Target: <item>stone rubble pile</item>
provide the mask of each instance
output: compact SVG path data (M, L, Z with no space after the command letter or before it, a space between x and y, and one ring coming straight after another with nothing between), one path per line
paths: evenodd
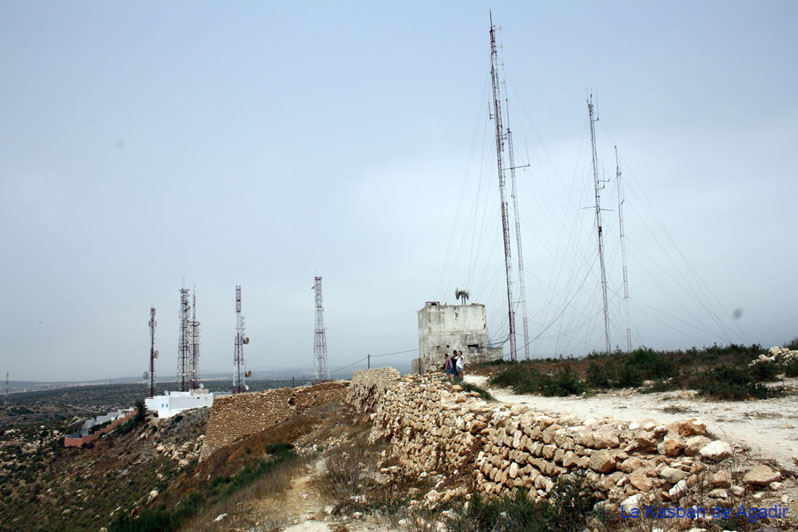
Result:
M463 392L460 386L452 386L436 376L412 375L396 381L384 391L372 413L371 443L388 441L390 454L397 458L406 473L425 475L437 472L450 476L470 475L476 489L490 497L518 487L527 488L530 499L545 498L561 475L582 471L597 490L597 496L616 506L622 503L628 508L656 500L682 504L689 503L692 493L710 491L708 496L722 501L732 495L739 496L747 489L777 484L781 474L764 466L757 467L742 478L728 473L732 469L727 460L735 451L728 443L710 439L704 423L695 419L666 425L653 422L620 422L607 418L582 420L568 416L553 416L534 411L523 405L488 404L474 392ZM359 385L353 381L349 398L368 397L369 404L374 404L374 397L356 389Z
M178 446L176 443L155 443L155 451L177 462L180 468L184 468L188 466L192 460L199 458L205 437L204 435L200 435L195 441L186 441Z
M784 347L773 346L769 349L767 354L760 354L758 358L750 363L749 366L751 366L762 363L774 363L778 365L786 366L794 361L798 361L798 350L794 350Z

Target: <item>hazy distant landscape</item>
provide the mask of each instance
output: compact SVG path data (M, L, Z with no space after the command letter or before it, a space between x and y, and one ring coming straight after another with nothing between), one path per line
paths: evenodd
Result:
M56 389L14 393L9 394L0 412L0 429L46 422L52 422L76 418L83 419L118 409L133 407L136 400L142 399L145 395L144 385L140 384L107 384L64 387ZM287 380L256 380L249 383L251 391L255 391L303 384L307 382ZM209 380L204 382L205 388L212 392L225 392L230 390L230 384L229 380ZM176 389L174 383L164 383L158 389Z

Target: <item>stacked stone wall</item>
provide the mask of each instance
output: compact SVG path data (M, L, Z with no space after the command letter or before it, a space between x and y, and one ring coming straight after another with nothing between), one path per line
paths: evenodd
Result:
M400 374L396 369L388 367L370 370L363 370L355 371L350 386L346 400L358 413L371 412L376 408L378 402L389 388L396 384L400 378Z
M231 444L242 437L266 430L306 410L327 402L344 400L348 383L340 381L332 381L310 386L278 389L216 397L213 404L207 426L203 448L200 457L201 462L218 449Z
M723 500L727 495L725 488L735 488L728 474L715 468L714 463L730 456L733 449L726 443L709 439L704 423L694 419L667 425L650 422L644 424L546 415L521 405L512 406L484 401L475 393L469 393L431 376L409 376L397 381L383 392L371 414L373 424L370 441L388 441L391 452L409 473L436 472L455 475L473 471L475 488L488 495L496 495L517 487L528 488L530 497L543 498L550 492L560 475L581 471L596 488L598 496L615 504L623 502L627 509L652 499L684 504L691 493L701 490L703 494ZM350 401L362 397L359 383L353 381L349 395ZM354 408L367 409L375 400L369 396L369 402Z

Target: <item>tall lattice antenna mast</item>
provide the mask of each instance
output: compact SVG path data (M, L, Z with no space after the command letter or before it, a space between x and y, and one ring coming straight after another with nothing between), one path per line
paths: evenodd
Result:
M491 74L493 101L493 118L495 122L497 161L501 207L503 241L504 246L509 328L510 356L512 361L517 361L517 355L515 321L515 313L512 298L512 265L508 213L508 206L505 194L505 179L503 159L504 155L504 131L502 125L501 99L499 82L498 57L495 35L495 28L490 14L491 67Z
M156 310L153 306L151 309L151 317L149 324L151 339L151 346L149 370L149 374L148 391L147 390L148 397L154 397L156 392L155 381L155 360L158 356L158 352L155 348L155 331L157 323L155 319L156 314Z
M245 323L244 318L241 312L241 285L236 285L236 333L234 345L234 368L233 393L242 393L248 390L246 383L247 374L245 368L244 349L244 345L249 343L249 339L245 333Z
M620 169L617 146L615 146L616 166L616 175L618 199L619 226L622 261L624 296L624 304L625 310L626 326L627 353L632 351L631 331L630 326L629 298L625 244L625 239L623 217L623 205L625 202L622 186L622 174Z
M317 276L314 278L315 308L314 356L314 369L315 379L318 381L330 378L327 355L327 350L326 333L323 318L322 276Z
M178 349L177 382L180 391L190 391L190 386L192 355L191 351L192 347L191 340L191 327L189 315L190 314L189 289L185 288L180 288L180 306L179 311L180 333Z
M599 120L594 115L594 107L592 101L592 92L587 102L589 114L592 155L592 164L594 181L595 199L595 208L598 242L598 249L600 265L601 288L602 292L605 339L606 353L611 352L606 281L605 265L603 247L603 237L601 219L600 196L600 190L604 187L600 185L597 167L597 156L595 134L595 122Z
M198 365L199 363L200 349L199 338L200 330L199 332L200 323L197 319L196 287L194 287L192 298L193 298L192 305L191 334L191 353L190 376L190 389L198 389L200 386Z
M518 268L519 286L519 304L521 312L523 337L525 359L529 360L530 356L526 293L525 288L525 278L521 236L520 219L520 213L518 204L518 200L516 178L516 169L529 166L530 165L516 166L514 160L514 153L511 129L509 123L509 105L505 80L505 117L507 146L509 167L511 178L511 195L513 203L513 214L515 229Z

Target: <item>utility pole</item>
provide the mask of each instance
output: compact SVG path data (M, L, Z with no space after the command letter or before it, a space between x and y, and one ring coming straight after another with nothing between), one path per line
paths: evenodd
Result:
M148 397L154 397L156 392L155 383L155 360L158 356L158 352L155 348L155 331L157 323L155 319L156 314L156 310L153 306L151 309L151 317L149 324L151 339L151 346L149 372Z
M629 297L625 245L625 241L623 217L623 205L625 201L622 186L622 175L620 170L617 146L615 146L616 166L616 175L618 199L619 226L622 261L624 296L624 302L626 322L627 353L632 351L631 331L630 326Z
M495 35L495 27L490 14L491 67L491 76L493 100L493 117L495 125L496 136L497 165L499 182L505 262L508 309L510 351L511 361L517 361L516 333L515 324L515 313L512 298L512 273L511 250L508 215L508 206L505 194L505 179L503 159L504 155L504 131L502 125L502 117L498 67L498 56Z
M370 353L368 354L367 355L367 369L370 369L370 361L371 357Z
M607 298L606 278L603 245L603 237L601 219L600 196L600 190L601 190L597 167L597 156L595 134L595 122L598 121L598 117L594 115L594 110L591 93L587 102L589 114L592 155L592 164L594 181L595 199L595 210L598 239L598 249L600 265L601 288L602 292L605 339L606 352L611 353L611 346L609 330L608 305Z
M245 321L241 311L241 286L237 285L235 290L236 298L236 332L234 344L234 376L232 394L247 392L248 387L245 382L246 377L248 376L245 370L244 345L249 343L249 339L245 334Z
M189 316L190 311L189 294L189 289L185 288L180 288L180 307L179 311L180 331L178 351L177 383L180 391L190 391L191 367L192 358L191 351L191 328Z
M191 347L190 382L190 389L199 389L199 378L198 365L200 353L199 334L199 328L200 324L197 319L196 287L195 287L192 294L193 298L191 328Z
M315 305L315 321L314 344L314 370L316 382L326 379L330 379L328 364L327 353L326 333L324 325L323 316L322 281L322 276L315 276L314 281Z

